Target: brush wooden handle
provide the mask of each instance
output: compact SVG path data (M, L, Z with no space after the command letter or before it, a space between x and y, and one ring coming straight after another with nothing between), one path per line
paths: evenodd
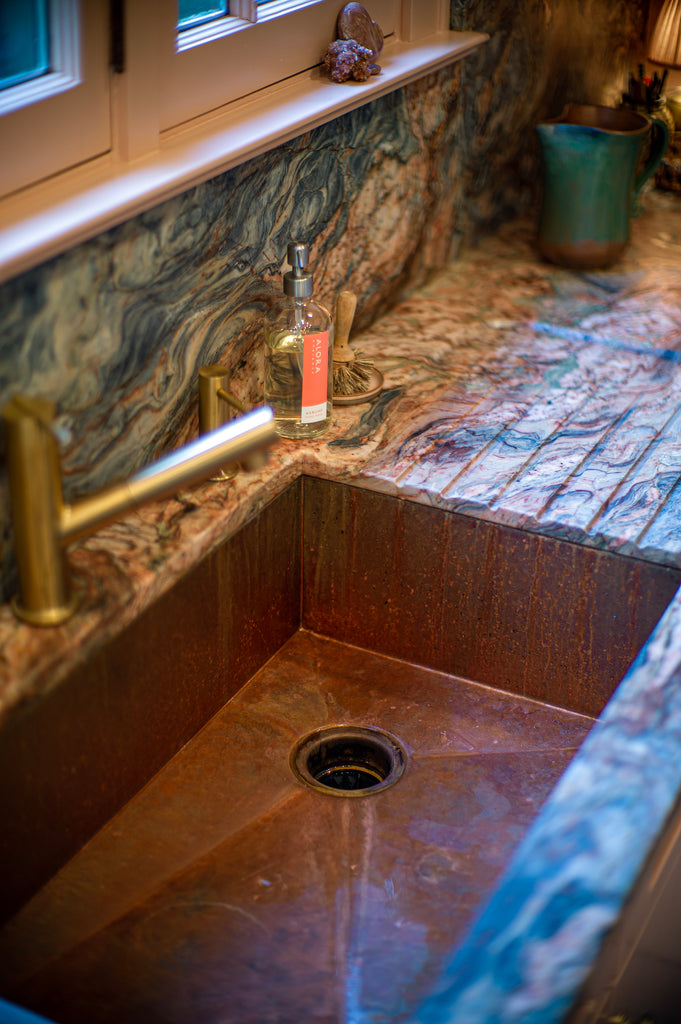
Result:
M354 361L355 355L348 343L349 336L353 321L357 303L357 297L353 292L345 290L340 292L337 298L335 314L335 334L333 354L333 361L348 363Z

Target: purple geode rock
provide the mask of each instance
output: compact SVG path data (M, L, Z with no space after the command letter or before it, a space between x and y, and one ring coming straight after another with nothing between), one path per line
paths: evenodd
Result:
M366 81L372 74L380 73L380 68L372 62L374 54L371 50L361 45L353 39L339 40L330 44L323 58L325 67L334 82L344 82L352 78L357 81Z

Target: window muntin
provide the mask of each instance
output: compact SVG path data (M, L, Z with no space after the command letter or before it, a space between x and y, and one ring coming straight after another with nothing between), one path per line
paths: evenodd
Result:
M222 0L222 2L211 2L211 0L178 0L178 10L177 29L182 32L230 14L243 17L247 20L256 20L249 13L245 13L243 0L230 0ZM274 0L255 0L256 8L272 3Z

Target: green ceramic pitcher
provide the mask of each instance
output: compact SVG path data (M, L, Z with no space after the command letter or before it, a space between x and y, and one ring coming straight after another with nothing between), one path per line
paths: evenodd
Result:
M634 111L591 105L568 104L559 118L536 125L541 145L544 171L544 192L539 227L538 245L543 256L553 263L578 269L609 266L618 258L629 240L630 220L639 191L661 163L669 141L668 127L662 122ZM637 165L649 136L650 151L640 171Z

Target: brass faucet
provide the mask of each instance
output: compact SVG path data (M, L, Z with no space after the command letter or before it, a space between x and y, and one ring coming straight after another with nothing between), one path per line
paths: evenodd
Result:
M225 422L224 406L230 407L241 414L246 412L245 406L222 386L229 373L227 368L218 364L209 364L200 368L198 372L199 396L199 429L201 434L212 431Z
M248 410L222 385L229 372L223 365L211 364L200 368L198 372L199 407L199 431L201 435L214 431L228 421L231 409L243 414ZM236 462L230 465L221 467L217 476L210 478L218 481L229 480L238 474L239 466Z
M65 549L67 545L149 501L170 497L181 488L197 484L219 468L262 450L276 439L271 408L263 406L225 424L145 468L127 480L69 505L63 502L58 448L53 429L55 405L47 400L16 395L7 403L2 412L7 437L7 459L15 549L19 578L19 593L11 603L18 617L34 625L48 626L62 623L74 612L77 603L72 593Z

